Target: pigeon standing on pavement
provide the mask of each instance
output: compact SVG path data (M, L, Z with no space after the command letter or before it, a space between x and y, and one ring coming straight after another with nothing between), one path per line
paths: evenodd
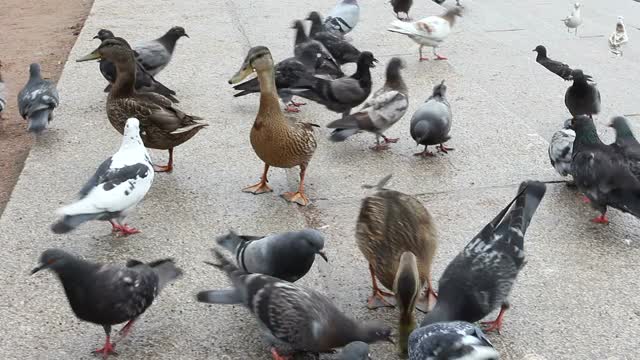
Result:
M327 30L328 31L343 35L348 33L353 30L359 21L360 9L357 0L339 0L335 6L328 14L324 21L324 25Z
M583 193L590 201L591 206L602 214L591 221L602 224L609 224L606 215L607 207L610 206L640 218L640 182L637 175L633 173L630 161L621 153L611 146L605 144L600 140L592 119L586 116L576 116L571 123L576 133L576 137L573 146L573 157L571 171L579 191Z
M623 51L621 50L622 46L628 42L629 40L623 20L625 19L621 16L618 16L617 22L616 24L616 28L608 40L610 50L614 55L619 56L623 56Z
M370 360L371 358L369 354L370 349L368 344L360 341L356 341L351 343L344 347L337 359L338 360Z
M571 127L571 119L566 120L563 128L554 133L550 142L548 152L551 164L561 176L565 177L571 174L571 165L573 154L573 144L576 136L575 132Z
M49 123L53 118L53 112L59 103L59 97L58 92L54 83L48 80L42 79L40 65L33 62L30 66L30 74L29 79L25 86L18 94L18 106L19 112L23 119L28 120L28 131L38 134L45 130Z
M572 11L570 15L565 18L561 20L567 28L568 33L571 29L575 29L575 34L577 37L578 27L582 24L583 20L581 14L581 4L578 2L576 2Z
M419 328L413 331L409 339L409 360L441 359L445 360L498 360L499 354L494 348L492 344L484 334L481 329L471 323L459 321L437 323Z
M462 15L462 11L460 7L454 7L446 11L443 15L435 16L430 16L414 22L409 22L398 20L394 21L387 30L391 32L394 32L406 35L420 45L419 52L419 61L430 60L424 57L422 51L424 46L432 47L434 56L436 60L447 60L447 58L436 53L436 48L440 46L449 35L457 17Z
M322 24L322 20L320 14L313 10L306 19L311 21L311 26L309 36L311 39L319 41L329 52L339 65L343 65L347 63L353 63L357 62L361 52L354 46L344 39L343 36L325 30Z
M399 20L410 21L411 19L409 15L409 12L413 4L413 0L391 0L390 2L393 8L393 10ZM400 13L403 13L407 16L402 19L400 17Z
M388 149L390 143L394 143L399 140L388 138L383 134L387 130L403 117L408 107L408 89L401 75L400 71L404 66L403 62L400 58L394 57L388 62L386 73L386 81L383 87L376 91L371 99L367 100L363 105L362 109L358 112L334 121L326 126L334 129L329 140L338 142L346 140L349 137L360 131L367 131L376 135L376 144L371 148L375 150L384 150ZM384 143L380 144L380 137L384 138Z
M590 84L591 77L589 75L585 75L582 70L577 69L572 71L573 84L568 88L565 94L565 104L572 116L587 115L590 117L599 113L601 105L601 98L600 93L595 84Z
M104 161L80 191L80 198L75 202L58 210L63 217L56 223L52 225L52 231L57 234L70 232L82 223L92 220L110 221L112 230L120 235L138 234L139 230L130 227L123 222L128 213L142 200L150 188L154 178L154 172L150 157L140 137L139 119L131 118L126 121L121 147L115 154Z
M0 60L0 119L2 119L2 113L6 107L7 92L5 83L4 82L2 76L2 63Z
M136 59L144 68L148 72L153 76L157 75L161 71L166 67L171 60L177 41L182 37L189 37L183 27L175 26L170 29L162 36L156 39L138 44L134 47L135 55Z
M451 128L452 118L452 113L450 105L446 98L446 86L443 81L434 87L432 95L416 111L411 119L410 130L411 135L418 145L425 145L424 151L413 154L416 156L433 156L434 154L428 151L428 145L436 145L437 150L446 154L454 148L445 147L444 143L450 139L449 133Z
M528 181L521 184L515 197L494 219L483 228L446 268L439 282L438 300L433 310L427 314L422 323L422 327L435 323L457 320L471 322L479 321L498 307L502 307L496 321L486 322L488 326L487 331L496 330L500 332L505 311L508 307L507 299L518 274L525 264L524 237L531 220L546 191L546 184L534 181Z
M248 274L235 266L214 249L218 264L211 264L225 272L233 284L233 289L202 291L197 294L197 300L204 303L223 304L242 304L248 308L255 317L272 347L271 351L275 359L287 359L286 354L298 352L310 352L315 353L328 352L356 341L368 342L391 341L391 328L378 322L360 323L346 316L333 304L329 298L317 291L269 276L258 274Z
M324 260L329 261L323 251L324 245L324 237L319 231L312 229L303 229L305 230L265 236L254 236L238 235L233 232L217 238L216 242L234 255L238 267L249 273L258 273L271 276L291 282L295 282L306 274L314 263L316 254L321 256Z
M567 81L573 80L572 75L573 70L566 64L555 60L553 60L547 57L547 50L543 45L539 45L532 51L537 52L536 62L543 66L550 71L555 74Z
M146 264L136 260L129 260L126 265L100 264L89 262L76 257L60 249L48 249L41 254L38 266L32 270L32 274L45 269L49 269L55 272L63 286L70 305L76 316L81 320L103 326L106 336L105 346L93 352L101 355L106 359L110 354L116 355L115 350L116 343L111 341L111 326L118 324L128 322L120 331L120 340L127 336L138 317L144 313L165 286L175 280L182 275L182 271L176 267L172 259L157 260Z
M622 116L615 116L612 120L609 126L613 128L616 132L616 137L615 142L612 146L616 148L630 160L633 161L640 161L640 144L634 136L626 118Z

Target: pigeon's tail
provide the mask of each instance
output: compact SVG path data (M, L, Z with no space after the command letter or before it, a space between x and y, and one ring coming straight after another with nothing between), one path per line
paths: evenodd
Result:
M234 97L238 97L253 93L256 93L260 91L260 87L259 82L257 78L254 78L234 86L233 89L241 92L234 94Z
M39 134L46 129L49 121L49 117L52 110L47 108L47 109L38 110L31 114L28 118L28 131L34 133Z
M499 353L491 346L474 344L472 345L465 345L468 346L468 350L467 355L471 359L496 359L499 357ZM477 339L471 336L465 336L462 340L463 344L471 341L471 337L475 342Z
M197 299L199 302L217 304L237 304L242 303L242 298L238 290L234 289L222 289L218 290L214 290L202 291L197 294Z
M359 132L359 130L357 129L341 129L339 128L334 130L331 134L329 138L330 141L335 142L342 142Z
M61 219L57 222L52 225L51 229L54 233L59 234L67 233L73 230L81 224L88 221L95 219L99 214L79 214L77 215L66 215Z
M518 193L515 199L515 204L507 216L506 220L501 223L496 232L501 233L509 231L516 236L510 236L512 244L520 249L524 249L524 236L529 224L541 201L546 191L546 184L536 181L528 181L522 183L519 188ZM509 205L506 209L510 207Z
M229 251L235 254L236 250L245 240L232 231L228 231L230 232L226 235L216 238L216 243L223 247Z
M392 22L387 30L391 32L394 32L407 35L412 35L421 36L421 35L415 27L416 26L412 23L399 20L396 20Z
M161 259L147 264L151 267L158 277L159 281L158 286L158 291L162 290L166 285L172 282L182 276L183 271L175 265L174 259Z

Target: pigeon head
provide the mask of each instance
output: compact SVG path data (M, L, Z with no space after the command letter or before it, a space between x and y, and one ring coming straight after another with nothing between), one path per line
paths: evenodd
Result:
M543 45L539 45L532 51L537 52L538 56L542 57L546 57L547 55L547 50Z
M140 121L136 118L132 117L127 120L124 128L123 135L123 146L127 145L136 144L142 146L143 144L142 140L140 136Z
M393 57L389 62L387 66L386 75L387 79L394 78L398 78L400 75L400 70L405 68L405 65L403 60L397 57Z
M580 9L582 5L581 4L580 2L576 2L574 5L575 10L576 9Z
M320 255L324 260L328 262L328 259L326 255L323 250L325 241L322 233L314 229L304 229L298 233L298 238L293 241L293 247L301 247L300 252L303 254L309 252Z
M615 129L617 138L626 137L633 137L633 134L625 117L619 116L615 116L612 120L609 126Z
M31 79L32 78L40 78L41 76L41 68L39 64L37 63L31 63L29 69Z
M322 19L321 20L321 16L317 11L313 11L307 15L309 16L305 19L308 20L315 24L316 23L321 23Z
M445 80L442 80L441 83L436 85L433 89L432 97L445 97L446 95L447 88L445 84L444 85Z
M164 35L167 36L172 37L176 39L177 39L184 36L185 37L189 38L189 35L186 33L184 28L180 26L174 26Z
M110 30L104 29L100 29L97 34L97 35L92 38L94 39L98 39L102 41L103 41L107 39L113 38L116 36Z
M572 124L573 119L571 118L566 120L565 119L563 126L564 129L573 129Z
M229 80L229 84L234 84L244 80L248 76L255 71L261 71L272 70L274 65L271 54L268 48L264 46L251 47L239 71Z
M133 51L129 45L125 40L116 37L103 40L99 47L92 52L79 59L75 60L78 62L104 59L116 63L120 63L133 60Z
M585 75L582 70L578 69L574 69L571 73L574 80L575 81L585 81L591 78L590 77L590 76Z
M359 340L367 343L373 343L381 341L391 342L389 343L396 344L392 338L392 328L380 322L370 322L364 324L359 330L358 336Z
M34 274L42 270L46 269L50 269L56 272L67 264L75 258L72 255L62 250L58 249L48 249L43 252L40 257L39 265L32 270L30 274Z
M360 68L360 65L365 66L372 68L375 67L375 63L379 62L378 61L373 55L370 51L365 51L360 54L357 63Z
M360 341L356 341L348 344L343 349L340 355L339 360L358 360L371 359L369 354L370 350L368 344Z
M441 17L447 21L453 26L455 22L456 17L462 17L462 7L457 7L449 8Z

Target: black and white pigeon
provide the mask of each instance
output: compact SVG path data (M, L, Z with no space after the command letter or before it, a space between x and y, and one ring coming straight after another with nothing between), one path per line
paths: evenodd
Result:
M0 60L0 119L2 118L2 114L6 107L7 101L7 90L6 86L2 77L2 63Z
M347 41L341 35L327 31L326 32L323 26L321 17L318 12L314 11L308 15L307 20L311 20L311 25L309 33L309 37L322 43L339 65L343 65L347 63L356 63L361 53L357 48Z
M327 30L339 34L344 35L353 30L359 21L360 9L357 0L340 0L328 14L324 21L324 25Z
M601 102L601 98L600 93L595 84L590 84L591 77L589 75L585 75L582 70L576 69L572 71L573 84L567 89L565 96L565 104L572 116L585 115L592 117L600 112Z
M328 260L323 250L324 246L324 235L315 229L304 229L304 230L264 236L256 236L238 235L233 232L217 238L216 242L234 255L238 267L249 273L258 273L275 277L290 282L294 282L301 278L309 271L315 260L316 254L321 256L324 260Z
M58 210L62 218L52 226L52 231L57 234L68 233L84 222L95 220L109 221L112 226L112 230L120 235L138 234L139 230L130 227L123 222L125 218L129 213L144 197L150 188L154 178L154 172L150 157L140 137L139 121L135 118L129 118L125 125L121 147L115 154L104 161L80 191L78 200L73 203Z
M136 44L133 49L136 53L135 58L144 68L148 72L154 76L156 75L166 67L171 60L177 41L182 37L189 37L183 27L175 26L170 29L162 36L156 39Z
M579 191L583 193L590 201L591 206L602 214L592 220L592 222L605 224L609 222L606 216L607 207L612 207L640 218L640 182L637 174L633 173L634 166L625 155L612 146L604 144L599 137L592 119L586 116L582 115L574 118L572 122L572 126L576 133L573 148L573 157L571 171Z
M315 77L306 77L302 80L312 85L303 84L301 87L297 87L289 90L293 95L297 95L316 102L325 106L330 110L338 113L342 113L343 117L348 116L353 108L361 104L367 99L371 92L372 85L370 68L375 67L375 63L379 61L373 57L372 53L368 51L363 51L358 59L356 72L350 76L332 80Z
M25 86L18 94L18 106L19 112L23 119L28 120L28 131L38 134L42 133L53 119L53 111L59 104L59 97L58 92L54 83L48 80L44 80L41 75L41 66L37 63L30 64L30 74L29 79Z
M81 259L60 249L48 249L41 254L38 266L32 270L32 274L45 269L49 269L55 272L63 286L70 305L76 316L81 320L103 326L106 336L104 347L95 351L94 354L101 354L105 359L111 354L116 355L115 349L116 343L111 341L111 327L124 322L128 322L119 332L120 336L119 341L128 335L134 323L151 305L162 289L182 275L181 269L177 268L172 259L164 259L151 262L146 264L136 260L129 260L125 265L92 263Z
M456 320L474 322L485 317L498 307L502 307L496 321L486 322L488 331L496 330L500 332L505 311L508 307L507 299L518 274L525 264L524 237L531 220L546 191L546 184L534 181L522 182L515 198L489 223L475 236L462 252L458 254L446 268L439 282L438 300L433 310L426 315L421 326Z
M573 154L572 150L574 141L576 136L575 131L571 127L571 118L565 121L563 129L561 129L554 133L550 142L548 150L549 157L551 164L561 176L565 177L571 174L571 165Z
M494 348L492 344L484 334L481 329L471 323L459 321L437 323L415 329L410 336L409 341L409 360L499 360L499 354Z
M136 61L135 90L142 92L152 92L157 93L166 97L176 104L180 101L176 98L175 99L176 92L168 88L153 77L144 67L139 60ZM108 93L116 79L117 71L115 64L102 58L99 62L99 67L102 75L110 84L103 90ZM109 39L116 38L114 34L109 30L102 28L94 38L103 41ZM120 41L127 42L123 38L117 37Z
M451 107L446 97L446 92L447 88L443 81L434 87L432 95L418 108L412 117L410 125L410 134L417 144L426 146L423 151L413 154L416 156L431 156L435 155L427 150L429 145L436 145L436 149L440 152L446 153L455 149L444 146L444 143L450 139L450 132L452 121L452 114Z
M536 62L538 63L553 73L557 75L566 81L570 81L573 80L572 74L573 70L567 64L551 59L547 57L547 49L542 45L538 45L533 51L537 53ZM587 74L585 77L590 78Z
M391 328L379 322L360 323L342 313L326 296L317 291L266 275L258 274L249 274L239 269L214 249L218 264L210 264L226 272L233 285L232 289L202 291L197 294L197 300L204 303L223 304L244 304L254 315L272 348L272 353L276 359L280 359L282 354L289 354L297 352L326 353L355 341L369 342L391 341Z
M404 63L400 58L394 57L389 61L386 71L386 81L383 87L377 90L371 98L364 103L360 111L329 123L326 127L335 129L331 135L330 140L336 142L340 142L361 131L366 131L375 134L376 138L376 144L370 149L377 150L385 150L389 148L389 143L396 143L398 139L387 138L383 133L401 119L404 115L408 107L408 89L401 75L400 70L404 67ZM380 144L380 137L384 138L384 143Z
M393 10L399 20L403 20L407 21L411 20L410 15L409 17L409 12L413 4L413 0L391 0L390 2L393 8ZM404 18L400 18L400 13L404 13L406 15Z
M355 341L345 346L337 358L337 360L371 360L369 345L366 343L359 341Z

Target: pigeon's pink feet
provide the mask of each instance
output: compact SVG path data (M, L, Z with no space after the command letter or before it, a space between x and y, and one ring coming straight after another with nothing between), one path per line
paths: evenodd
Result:
M446 57L444 57L440 55L436 55L435 61L436 60L448 60L448 58Z
M296 106L290 104L285 107L285 111L291 113L296 113L300 112L300 108L299 110Z
M438 152L442 152L446 154L450 151L455 150L454 148L447 147L443 144L439 144L441 145L437 145L436 148Z
M389 144L385 142L384 143L373 145L375 146L370 147L371 150L378 151L388 150L389 148Z
M424 151L412 154L415 156L427 157L431 157L435 156L435 154L425 149Z
M140 233L140 230L130 227L127 225L120 225L114 222L111 222L112 227L112 231L113 233L117 233L118 236L126 236L134 234Z
M483 325L487 325L484 329L485 332L496 331L500 334L501 329L503 321L503 318L506 311L506 307L502 306L499 313L497 318L493 321L485 322L480 323Z
M135 318L134 320L130 320L119 332L119 335L120 337L118 341L120 341L129 335L130 332L135 321Z
M290 356L286 356L279 354L276 348L271 348L271 353L273 357L274 360L288 360L292 358Z
M583 195L582 198L583 203L588 204L592 201L588 198L589 197Z
M296 107L303 106L301 105L306 105L306 103L301 103L303 102L299 103L295 102L292 100L291 99L290 104Z
M600 224L605 224L603 225L609 224L609 221L605 214L603 214L595 218L591 219L591 223L592 222Z
M382 135L382 137L384 140L384 142L388 144L389 143L397 143L399 140L399 138L387 138L386 136Z
M103 359L107 359L109 355L112 355L117 356L117 352L115 350L115 345L110 342L110 337L108 336L107 335L105 344L103 348L99 349L96 350L92 352L94 355L98 355L102 354Z
M419 60L420 62L425 61L429 61L429 58L425 57L420 57Z

